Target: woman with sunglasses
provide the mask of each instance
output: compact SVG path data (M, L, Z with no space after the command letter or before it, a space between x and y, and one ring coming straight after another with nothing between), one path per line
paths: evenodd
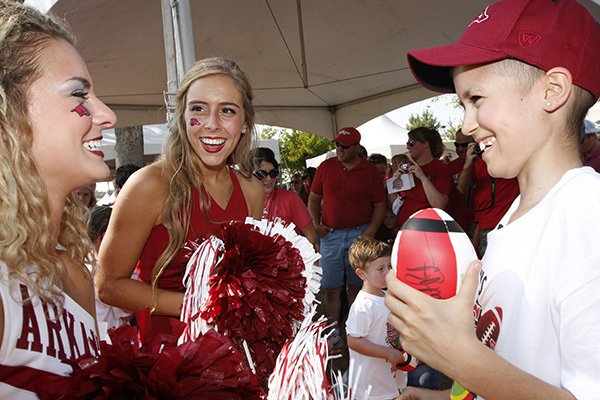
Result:
M186 74L177 94L175 115L169 126L170 133L164 152L158 161L141 169L131 176L117 198L106 235L100 248L97 281L100 298L105 303L135 312L141 335L154 335L158 333L171 333L178 324L184 293L182 278L192 249L187 244L219 233L221 224L233 220L243 220L248 216L260 219L263 207L264 193L259 181L252 177L252 157L249 149L255 130L251 88L247 77L237 64L224 58L215 57L197 61ZM130 278L135 266L138 270L139 282Z
M268 148L260 147L256 151L254 176L262 182L265 195L264 207L262 217L268 220L280 220L284 223L294 223L296 226L296 231L304 235L314 246L317 241L317 234L310 215L306 206L297 193L282 189L277 187L277 180L279 173L279 165L272 151Z
M415 188L401 192L404 202L398 214L397 225L401 228L405 221L415 212L426 208L433 207L442 209L446 207L453 184L450 172L447 165L438 159L443 154L444 148L440 135L436 130L422 127L409 131L407 146L412 162L407 171L413 173L415 178Z

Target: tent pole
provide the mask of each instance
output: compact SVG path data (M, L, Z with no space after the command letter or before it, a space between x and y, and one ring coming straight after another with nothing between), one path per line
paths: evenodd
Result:
M196 60L194 39L190 4L189 0L172 0L173 6L175 27L178 40L176 43L176 50L180 52L181 68L182 74L179 81L180 82L188 69L191 67Z
M177 64L176 57L174 33L171 9L170 0L161 0L165 54L167 77L167 87L164 93L164 99L167 112L167 121L169 121L175 110L175 95L178 87Z

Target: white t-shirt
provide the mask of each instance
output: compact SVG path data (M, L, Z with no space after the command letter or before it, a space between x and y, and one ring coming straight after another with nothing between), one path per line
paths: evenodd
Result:
M76 359L85 354L97 356L99 351L98 338L94 317L68 296L64 295L64 308L56 319L57 309L53 306L44 303L36 296L29 304L22 304L21 300L28 298L32 292L27 286L16 280L9 281L7 265L0 261L0 293L4 314L4 332L0 349L0 366L25 366L42 371L46 371L61 375L69 375L73 370L68 364L62 363L61 359ZM37 399L36 395L29 391L19 389L6 383L2 377L0 384L0 399ZM29 381L34 381L40 375L33 372Z
M346 334L355 337L362 337L377 345L388 346L387 339L387 318L390 312L385 305L383 297L373 295L361 290L358 294L350 309L346 325ZM361 369L357 394L358 399L371 384L371 389L369 399L374 400L387 400L396 398L399 394L399 387L404 388L406 384L406 372L398 371L399 382L395 380L395 375L391 370L391 365L384 359L367 356L350 349L349 353L354 365L354 377L358 372L358 367Z
M520 197L517 198L496 229L490 232L475 306L478 337L510 363L548 383L568 390L579 400L600 398L600 175L588 167L568 171L542 201L520 218L508 225L509 218L519 205Z

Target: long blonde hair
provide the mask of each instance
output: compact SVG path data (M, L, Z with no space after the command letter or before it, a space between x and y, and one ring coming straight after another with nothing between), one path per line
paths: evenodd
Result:
M55 40L64 40L71 44L75 42L74 36L62 21L10 0L0 0L0 221L0 259L7 265L11 279L17 278L29 286L30 290L47 302L61 304L63 300L61 278L66 266L56 255L56 239L65 248L70 257L81 265L82 269L91 280L84 263L91 249L90 242L81 239L86 226L81 218L82 208L71 194L67 199L58 238L53 238L46 187L40 176L31 152L32 144L32 130L28 116L28 97L31 84L43 74L39 62L42 51Z
M163 271L176 254L185 244L190 223L192 188L201 188L203 181L203 175L200 167L201 163L188 140L184 116L189 88L196 80L213 75L223 75L231 78L242 96L245 119L245 130L233 152L228 158L227 164L231 166L235 165L243 176L250 178L252 171L252 156L250 149L255 134L253 99L252 88L246 75L234 61L219 56L201 60L195 63L186 74L177 92L175 115L169 126L170 134L165 145L165 149L158 162L163 166L165 174L170 177L170 193L166 201L162 215L162 222L169 232L169 244L153 268L152 278L153 298L153 310L156 305L157 285ZM199 189L201 210L206 218L210 200Z

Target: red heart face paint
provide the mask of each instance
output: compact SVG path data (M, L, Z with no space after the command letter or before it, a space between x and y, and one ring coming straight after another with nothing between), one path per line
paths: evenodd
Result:
M199 120L195 118L191 118L190 121L190 126L197 126L201 125L200 121Z
M90 117L91 115L89 111L81 104L79 104L72 110L70 111L75 112L81 117Z

